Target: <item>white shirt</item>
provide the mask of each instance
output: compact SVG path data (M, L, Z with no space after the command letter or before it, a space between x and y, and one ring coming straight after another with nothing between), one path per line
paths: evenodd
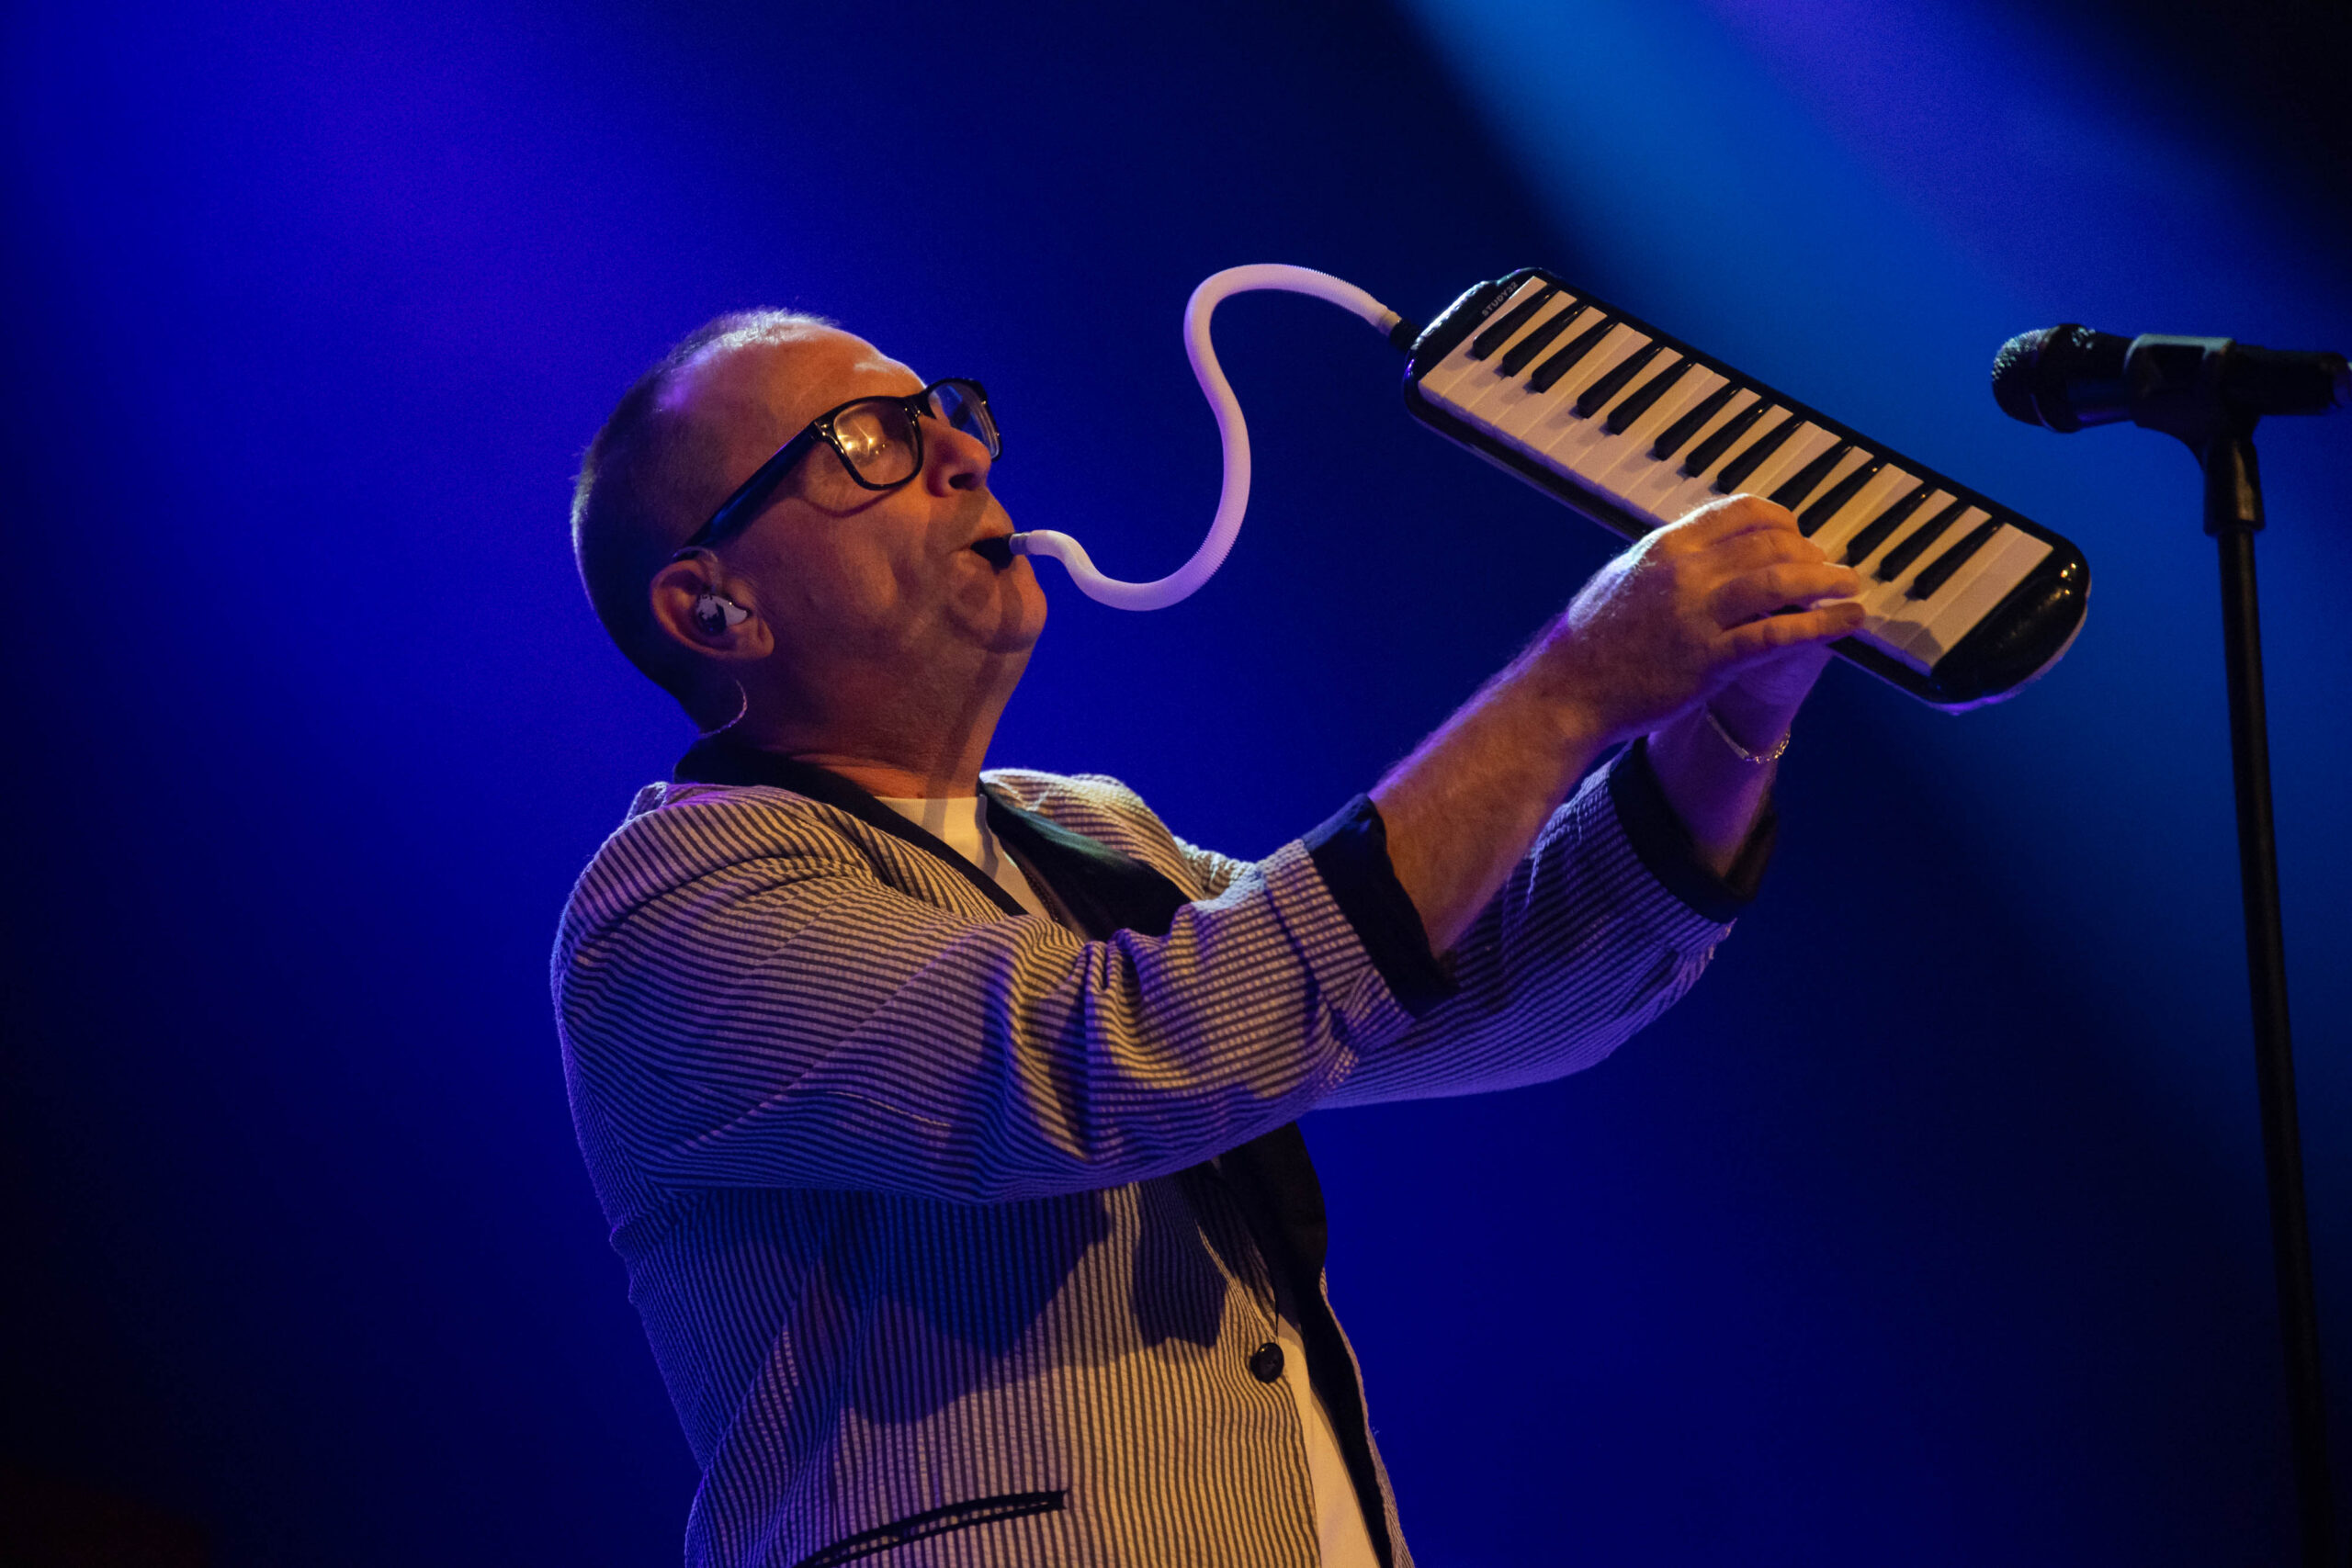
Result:
M1322 1568L1377 1568L1377 1559L1330 1418L1309 1377L1306 1347L1295 1323L1295 1310L1284 1289L1278 1301L1276 1341L1283 1352L1282 1379L1295 1403L1308 1469ZM876 798L884 805L939 839L1009 894L1026 912L1055 919L1015 860L1005 852L988 824L981 796L947 798Z
M1282 1379L1296 1404L1309 1471L1322 1568L1378 1568L1378 1558L1370 1540L1356 1492L1325 1404L1312 1386L1304 1340L1295 1324L1295 1308L1287 1288L1278 1280L1277 1341L1283 1354Z
M1009 894L1026 912L1049 919L1054 918L1016 863L1003 850L987 822L980 795L948 798L876 798L882 804L942 840Z

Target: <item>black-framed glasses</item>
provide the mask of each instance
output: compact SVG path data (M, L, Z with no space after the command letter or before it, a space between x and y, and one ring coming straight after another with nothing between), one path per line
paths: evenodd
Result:
M974 379L956 378L936 381L912 395L860 398L821 413L768 459L728 498L681 549L714 545L755 519L784 478L820 442L831 447L850 478L864 489L883 492L904 485L920 474L923 461L922 420L933 418L982 442L992 459L1001 455L1001 438L982 386Z

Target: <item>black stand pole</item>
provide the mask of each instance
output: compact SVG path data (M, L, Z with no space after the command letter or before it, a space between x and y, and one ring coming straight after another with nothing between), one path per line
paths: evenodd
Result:
M2304 1568L2332 1568L2334 1530L2316 1302L2306 1215L2292 1062L2261 658L2254 545L2264 520L2252 433L2255 417L2225 414L2193 446L2204 469L2204 527L2219 543L2224 648L2252 1019L2278 1309L2284 1352Z

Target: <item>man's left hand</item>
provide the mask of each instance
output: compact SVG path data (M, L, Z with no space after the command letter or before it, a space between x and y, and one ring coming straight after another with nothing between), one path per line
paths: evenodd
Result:
M1799 644L1742 669L1707 699L1663 725L1649 737L1648 752L1661 788L1690 831L1702 860L1719 875L1727 872L1755 828L1777 770L1777 763L1749 760L1770 756L1787 739L1796 715L1831 658L1826 645ZM1752 507L1770 505L1749 498L1736 498ZM1749 756L1743 757L1725 742L1725 735Z

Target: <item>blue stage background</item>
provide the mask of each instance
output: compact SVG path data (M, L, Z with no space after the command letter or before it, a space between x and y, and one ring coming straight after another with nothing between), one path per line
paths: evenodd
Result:
M673 339L719 310L770 303L827 311L926 372L984 378L1008 429L998 486L1019 524L1070 530L1114 573L1153 576L1189 553L1215 502L1216 442L1176 338L1185 292L1218 266L1270 259L1326 267L1423 318L1475 280L1541 262L2079 539L2098 583L2087 631L2064 665L2012 705L1950 720L1839 669L1804 717L1784 774L1782 845L1761 901L1690 1001L1600 1069L1535 1091L1311 1118L1334 1219L1331 1272L1419 1560L1451 1564L2286 1562L2290 1506L2241 958L2211 563L2187 454L2130 429L2061 440L2003 420L1983 379L2004 336L2056 321L2352 348L2344 131L2323 127L2325 24L2256 5L2250 43L2199 38L2188 8L1741 0L839 8L458 0L186 6L93 0L6 13L9 553L5 1179L12 1260L0 1364L0 1462L150 1503L201 1524L222 1564L668 1562L695 1479L571 1141L544 983L555 917L578 867L691 734L604 641L572 576L563 515L576 456L620 389ZM1054 619L996 759L1124 776L1188 838L1259 854L1319 819L1442 717L1606 557L1603 534L1410 424L1390 349L1328 306L1261 295L1220 312L1221 344L1258 441L1253 514L1225 573L1180 609L1136 618L1085 603L1046 568ZM2342 1477L2352 1473L2352 913L2346 909L2351 418L2266 426L2265 613L2309 1172Z

